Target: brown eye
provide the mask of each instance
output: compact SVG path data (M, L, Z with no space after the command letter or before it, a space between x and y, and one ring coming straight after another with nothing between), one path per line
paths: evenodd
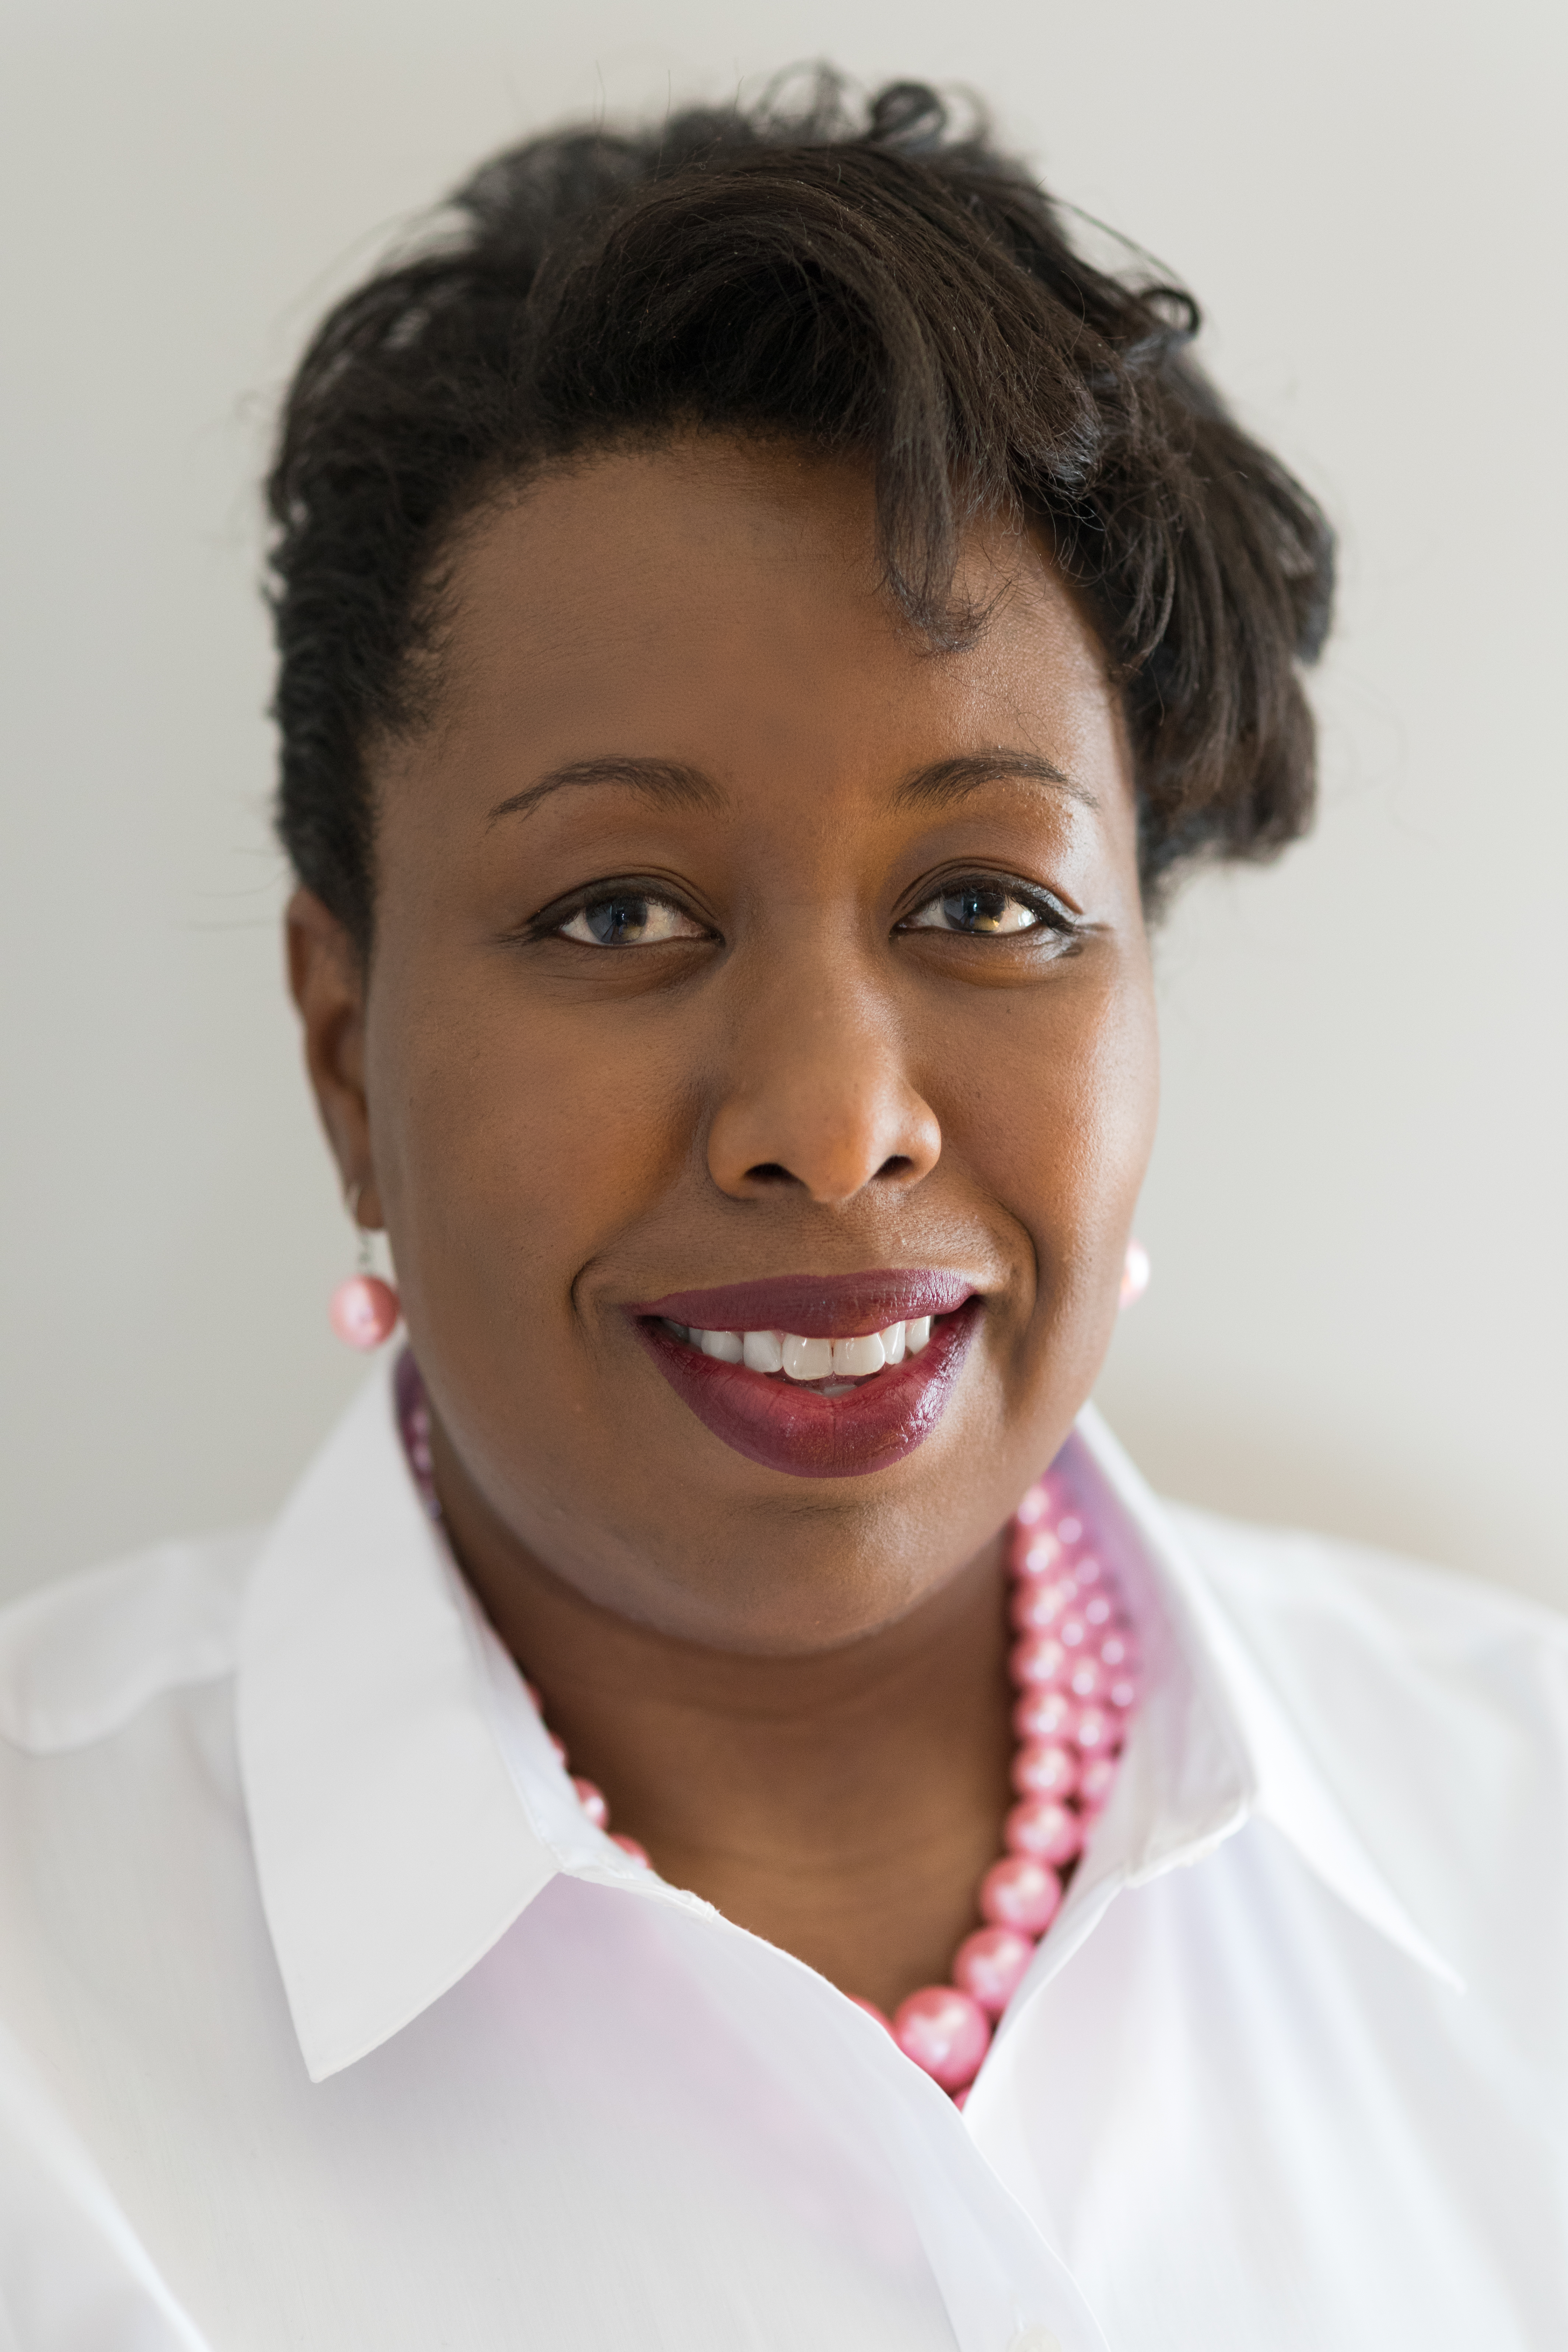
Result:
M975 881L942 891L908 919L905 927L941 929L975 935L1015 935L1039 928L1044 919L1040 911L1003 883Z
M591 946L615 948L656 944L678 939L700 939L705 936L701 927L672 903L637 892L623 892L590 901L559 928L559 936Z

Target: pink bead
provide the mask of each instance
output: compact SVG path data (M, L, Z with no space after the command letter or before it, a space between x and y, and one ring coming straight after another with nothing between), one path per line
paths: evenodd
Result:
M1135 1678L1129 1675L1122 1675L1111 1680L1108 1686L1106 1696L1112 1707L1122 1710L1131 1708L1136 1702L1139 1687Z
M1097 1810L1108 1798L1114 1782L1117 1769L1115 1761L1110 1756L1100 1755L1086 1761L1079 1781L1079 1805L1087 1811Z
M1080 1588L1087 1590L1103 1580L1104 1572L1101 1563L1094 1555L1081 1555L1073 1562L1072 1572Z
M1074 1743L1083 1755L1111 1753L1120 1746L1123 1728L1121 1718L1110 1710L1100 1706L1087 1706L1080 1709L1073 1732Z
M396 1293L384 1280L372 1275L355 1274L341 1281L332 1291L329 1304L329 1322L337 1337L354 1349L368 1351L381 1346L395 1331L401 1313Z
M1009 1612L1012 1623L1020 1633L1036 1633L1047 1631L1072 1606L1077 1597L1077 1586L1071 1579L1058 1578L1018 1584L1012 1597Z
M1078 1759L1065 1745L1030 1743L1022 1748L1015 1757L1011 1773L1014 1788L1020 1797L1065 1799L1072 1794L1079 1783L1079 1768Z
M1110 1599L1102 1592L1091 1592L1083 1604L1082 1612L1087 1624L1097 1629L1105 1627L1110 1621L1113 1612Z
M652 1869L651 1861L645 1848L637 1840L623 1832L610 1832L611 1841L635 1863L644 1868Z
M1099 1654L1102 1664L1111 1669L1131 1666L1133 1660L1132 1646L1128 1637L1121 1631L1112 1631L1100 1642Z
M1073 1696L1081 1702L1090 1703L1101 1700L1105 1696L1110 1678L1099 1662L1091 1657L1080 1657L1073 1665L1068 1676L1068 1687Z
M1015 1575L1027 1579L1045 1577L1062 1559L1061 1548L1055 1537L1042 1528L1020 1530L1013 1540L1012 1565Z
M1119 1306L1125 1308L1136 1303L1146 1293L1151 1275L1151 1263L1148 1250L1138 1241L1132 1238L1127 1244L1119 1294Z
M595 1826L603 1830L606 1825L609 1818L607 1802L600 1790L594 1783L583 1777L573 1776L573 1785L584 1812Z
M900 2003L892 2021L893 2033L902 2052L948 2090L957 2090L969 2083L976 2073L991 2038L990 2023L973 1997L953 1986L930 1986L912 1994Z
M1062 1544L1069 1547L1078 1544L1084 1533L1083 1522L1077 1515L1068 1514L1057 1524L1056 1534Z
M1046 1517L1050 1507L1050 1496L1043 1483L1036 1482L1026 1493L1017 1506L1015 1517L1020 1528L1032 1528Z
M1067 1649L1075 1651L1082 1649L1089 1641L1090 1632L1079 1610L1074 1609L1064 1613L1056 1626L1056 1636Z
M1013 1728L1021 1741L1030 1744L1060 1743L1069 1736L1077 1717L1077 1706L1067 1693L1058 1687L1045 1687L1028 1690L1018 1701L1012 1715Z
M1061 1901L1061 1884L1054 1869L1028 1856L1010 1855L992 1865L982 1881L979 1898L981 1916L994 1926L1011 1927L1025 1935L1039 1936L1049 1925Z
M992 2017L1000 2016L1027 1969L1036 1948L1031 1938L1007 1927L991 1927L973 1933L961 1943L952 1965L953 1982Z
M1009 1667L1015 1685L1023 1689L1047 1685L1066 1675L1068 1656L1059 1641L1050 1634L1037 1634L1026 1637L1016 1643L1010 1654Z
M1013 1807L1006 1817L1004 1838L1010 1853L1026 1854L1058 1868L1077 1855L1082 1845L1081 1822L1070 1808L1057 1800L1030 1798Z
M892 2036L894 2030L892 2020L876 2004L868 2000L854 1996L849 1996L854 2004Z

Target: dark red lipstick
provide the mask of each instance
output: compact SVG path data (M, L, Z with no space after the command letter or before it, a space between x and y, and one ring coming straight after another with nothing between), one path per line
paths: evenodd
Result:
M898 1461L931 1434L947 1404L984 1308L968 1279L942 1271L892 1269L843 1276L802 1276L670 1293L629 1309L638 1337L677 1393L713 1433L749 1458L792 1475L821 1477L865 1475ZM928 1316L934 1319L924 1350L832 1394L779 1373L765 1374L703 1354L668 1328L737 1332L775 1329L808 1339L848 1339Z

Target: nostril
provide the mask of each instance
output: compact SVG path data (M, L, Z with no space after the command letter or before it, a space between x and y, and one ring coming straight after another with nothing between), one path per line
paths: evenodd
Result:
M799 1181L780 1162L768 1162L754 1165L746 1171L748 1181L767 1184L793 1184Z
M914 1163L910 1156L900 1154L889 1156L876 1171L877 1179L901 1178L913 1171Z

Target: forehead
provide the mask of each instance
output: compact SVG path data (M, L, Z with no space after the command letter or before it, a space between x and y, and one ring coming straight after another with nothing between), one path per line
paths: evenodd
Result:
M448 772L453 753L486 772L615 752L692 759L736 786L809 774L823 783L903 770L927 757L1005 746L1127 791L1120 711L1097 638L1031 534L997 528L970 533L954 592L983 616L970 643L941 652L904 616L881 579L869 469L795 447L695 436L651 448L613 451L549 471L489 506L464 529L448 559L434 745Z
M984 614L974 642L955 654L936 653L881 584L869 469L795 447L694 437L651 449L609 452L549 472L483 511L458 540L449 574L449 715L497 693L540 716L589 687L612 708L629 691L675 699L695 687L721 705L763 695L783 713L799 713L803 688L948 700L1021 694L1113 701L1096 639L1030 534L1003 530L971 530L953 588Z

